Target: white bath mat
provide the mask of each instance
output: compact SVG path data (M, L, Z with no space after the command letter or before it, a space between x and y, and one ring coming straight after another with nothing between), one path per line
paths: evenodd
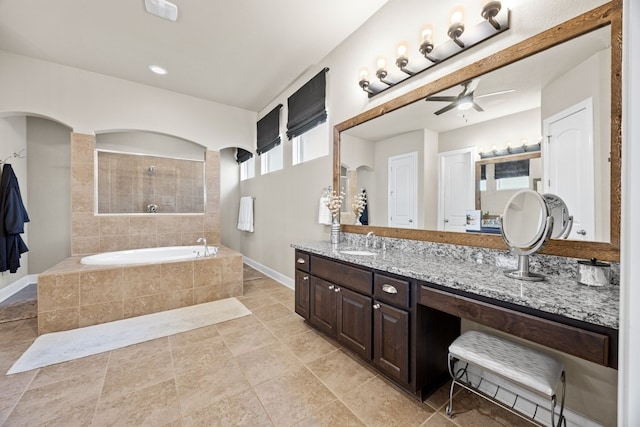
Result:
M66 331L40 335L21 357L13 365L7 373L9 375L112 350L214 324L249 315L251 311L235 297L162 312Z

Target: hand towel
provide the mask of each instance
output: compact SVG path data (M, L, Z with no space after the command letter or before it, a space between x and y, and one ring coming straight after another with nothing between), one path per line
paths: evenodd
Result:
M237 229L243 231L254 232L253 205L253 197L249 196L245 196L240 198L240 203Z
M318 222L320 224L330 225L332 221L332 217L331 213L329 209L326 205L328 198L327 196L322 196L319 203Z

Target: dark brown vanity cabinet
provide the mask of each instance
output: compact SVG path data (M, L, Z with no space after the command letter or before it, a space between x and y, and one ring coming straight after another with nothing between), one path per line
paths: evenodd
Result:
M415 280L399 277L307 253L296 251L296 312L307 319L309 323L347 348L372 364L389 378L419 398L437 389L448 377L446 369L446 357L439 361L432 361L430 354L436 354L439 359L443 350L459 334L459 320L429 317L425 307L416 307L417 285ZM443 338L441 333L434 333L435 341L425 332L430 329L436 330L443 327L443 323L454 323L446 329L452 332ZM422 360L428 362L422 367Z

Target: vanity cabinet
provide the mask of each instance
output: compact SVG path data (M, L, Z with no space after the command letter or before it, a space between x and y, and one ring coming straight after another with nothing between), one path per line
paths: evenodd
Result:
M427 307L417 307L417 284L415 280L396 276L317 255L296 251L295 310L313 326L374 366L377 370L420 399L436 389L448 379L446 355L442 356L441 348L446 348L459 334L459 319L449 316L431 316Z

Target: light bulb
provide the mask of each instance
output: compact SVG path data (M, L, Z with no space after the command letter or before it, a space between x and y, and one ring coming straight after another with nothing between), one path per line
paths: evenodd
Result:
M377 59L377 69L385 69L386 67L386 59L383 57L381 57Z
M423 29L421 33L421 41L424 42L428 41L432 41L433 31L432 25L428 25L423 28Z
M362 68L360 72L360 80L369 80L369 73L367 68Z
M401 42L397 47L397 55L398 57L402 57L406 56L408 50L407 45L405 42Z
M473 102L469 101L465 101L458 104L458 110L465 111L471 109L473 106Z

